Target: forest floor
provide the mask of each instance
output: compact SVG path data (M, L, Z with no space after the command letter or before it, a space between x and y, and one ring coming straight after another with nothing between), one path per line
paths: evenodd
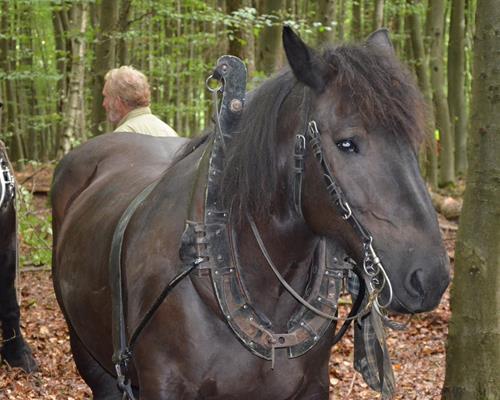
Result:
M91 399L90 391L78 374L71 354L67 329L65 322L55 299L50 272L47 268L31 268L27 271L21 272L19 285L22 298L22 328L40 366L40 370L32 374L25 374L21 370L9 368L5 363L0 366L0 400L62 400ZM395 399L406 400L428 400L439 399L445 371L445 347L450 313L449 304L449 290L447 290L439 307L432 312L414 317L407 330L402 332L388 331L387 341L396 378L397 392ZM330 362L330 399L352 400L381 398L378 394L370 389L363 381L361 376L353 369L353 342L352 335L348 334L332 350ZM450 259L454 261L454 247L457 224L440 217L440 224ZM35 204L39 212L48 215L47 200L42 189L42 195L36 196Z

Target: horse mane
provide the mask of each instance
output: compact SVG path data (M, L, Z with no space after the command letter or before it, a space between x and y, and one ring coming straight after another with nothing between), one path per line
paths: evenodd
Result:
M196 150L200 146L207 142L213 133L213 128L211 127L206 129L200 134L194 137L185 144L180 147L176 152L170 165L170 167L177 164L180 161Z
M271 206L271 200L276 190L278 182L277 132L280 110L285 100L295 88L300 87L290 70L284 70L265 82L247 96L247 100L237 133L226 151L226 164L224 172L221 197L223 202L227 208L231 207L241 218L246 210L256 215L255 211L262 207L268 210Z

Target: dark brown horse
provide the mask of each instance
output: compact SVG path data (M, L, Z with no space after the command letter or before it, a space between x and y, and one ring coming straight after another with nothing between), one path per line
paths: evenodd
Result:
M232 257L236 260L252 306L274 331L285 332L298 304L270 269L248 221L251 215L274 264L292 288L302 295L310 278L312 258L322 236L339 243L358 264L363 263L363 244L356 229L339 210L327 189L322 166L331 170L358 219L374 238L373 244L384 264L394 295L384 287L380 301L390 299L388 310L401 313L418 313L436 308L449 281L447 260L435 214L417 164L417 146L423 135L422 106L420 93L394 57L386 31L376 31L362 46L345 46L329 49L321 56L308 47L289 29L284 29L284 45L290 67L249 94L235 138L226 149L221 201L230 211L228 227ZM108 266L113 233L124 210L149 183L158 180L157 185L135 211L125 232L121 261L123 266L127 332L131 336L163 289L183 265L178 253L187 221L203 214L208 170L201 168L210 152L215 133L190 142L183 139L159 139L133 134L112 134L93 139L64 158L56 170L52 194L54 230L54 281L57 297L69 324L73 355L79 371L98 399L119 399L112 360L111 299ZM290 359L284 351L276 350L275 367L239 341L227 324L229 317L221 312L208 275L199 271L182 280L163 301L137 339L133 349L130 376L135 389L142 399L327 399L329 390L328 366L334 323L307 353ZM319 128L324 165L316 161L319 139L307 147L298 209L293 195L296 138L313 119Z
M0 353L2 360L6 362L12 367L18 367L28 372L36 371L37 366L30 349L23 337L20 328L20 311L17 299L15 285L18 247L17 236L15 200L15 189L12 169L9 161L4 143L0 140L0 185L0 322L2 330L2 339L0 347Z

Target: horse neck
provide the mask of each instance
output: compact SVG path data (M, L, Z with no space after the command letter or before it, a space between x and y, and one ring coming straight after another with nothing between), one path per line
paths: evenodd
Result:
M282 212L265 217L256 217L255 222L265 247L273 263L285 279L298 293L303 294L308 281L313 254L319 239L311 232L303 220L297 217L291 212ZM270 266L258 244L249 222L245 221L236 229L235 240L236 256L237 256L243 278L251 300L259 311L264 313L277 328L286 329L286 323L297 306L297 302L285 289L272 271Z

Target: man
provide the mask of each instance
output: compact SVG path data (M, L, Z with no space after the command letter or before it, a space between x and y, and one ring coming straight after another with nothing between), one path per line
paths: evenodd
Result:
M147 79L144 74L130 66L124 66L110 70L105 76L105 83L103 91L104 100L103 105L106 110L108 120L116 127L114 132L133 132L155 136L178 136L176 132L168 125L152 114L149 107L150 103L150 89Z

